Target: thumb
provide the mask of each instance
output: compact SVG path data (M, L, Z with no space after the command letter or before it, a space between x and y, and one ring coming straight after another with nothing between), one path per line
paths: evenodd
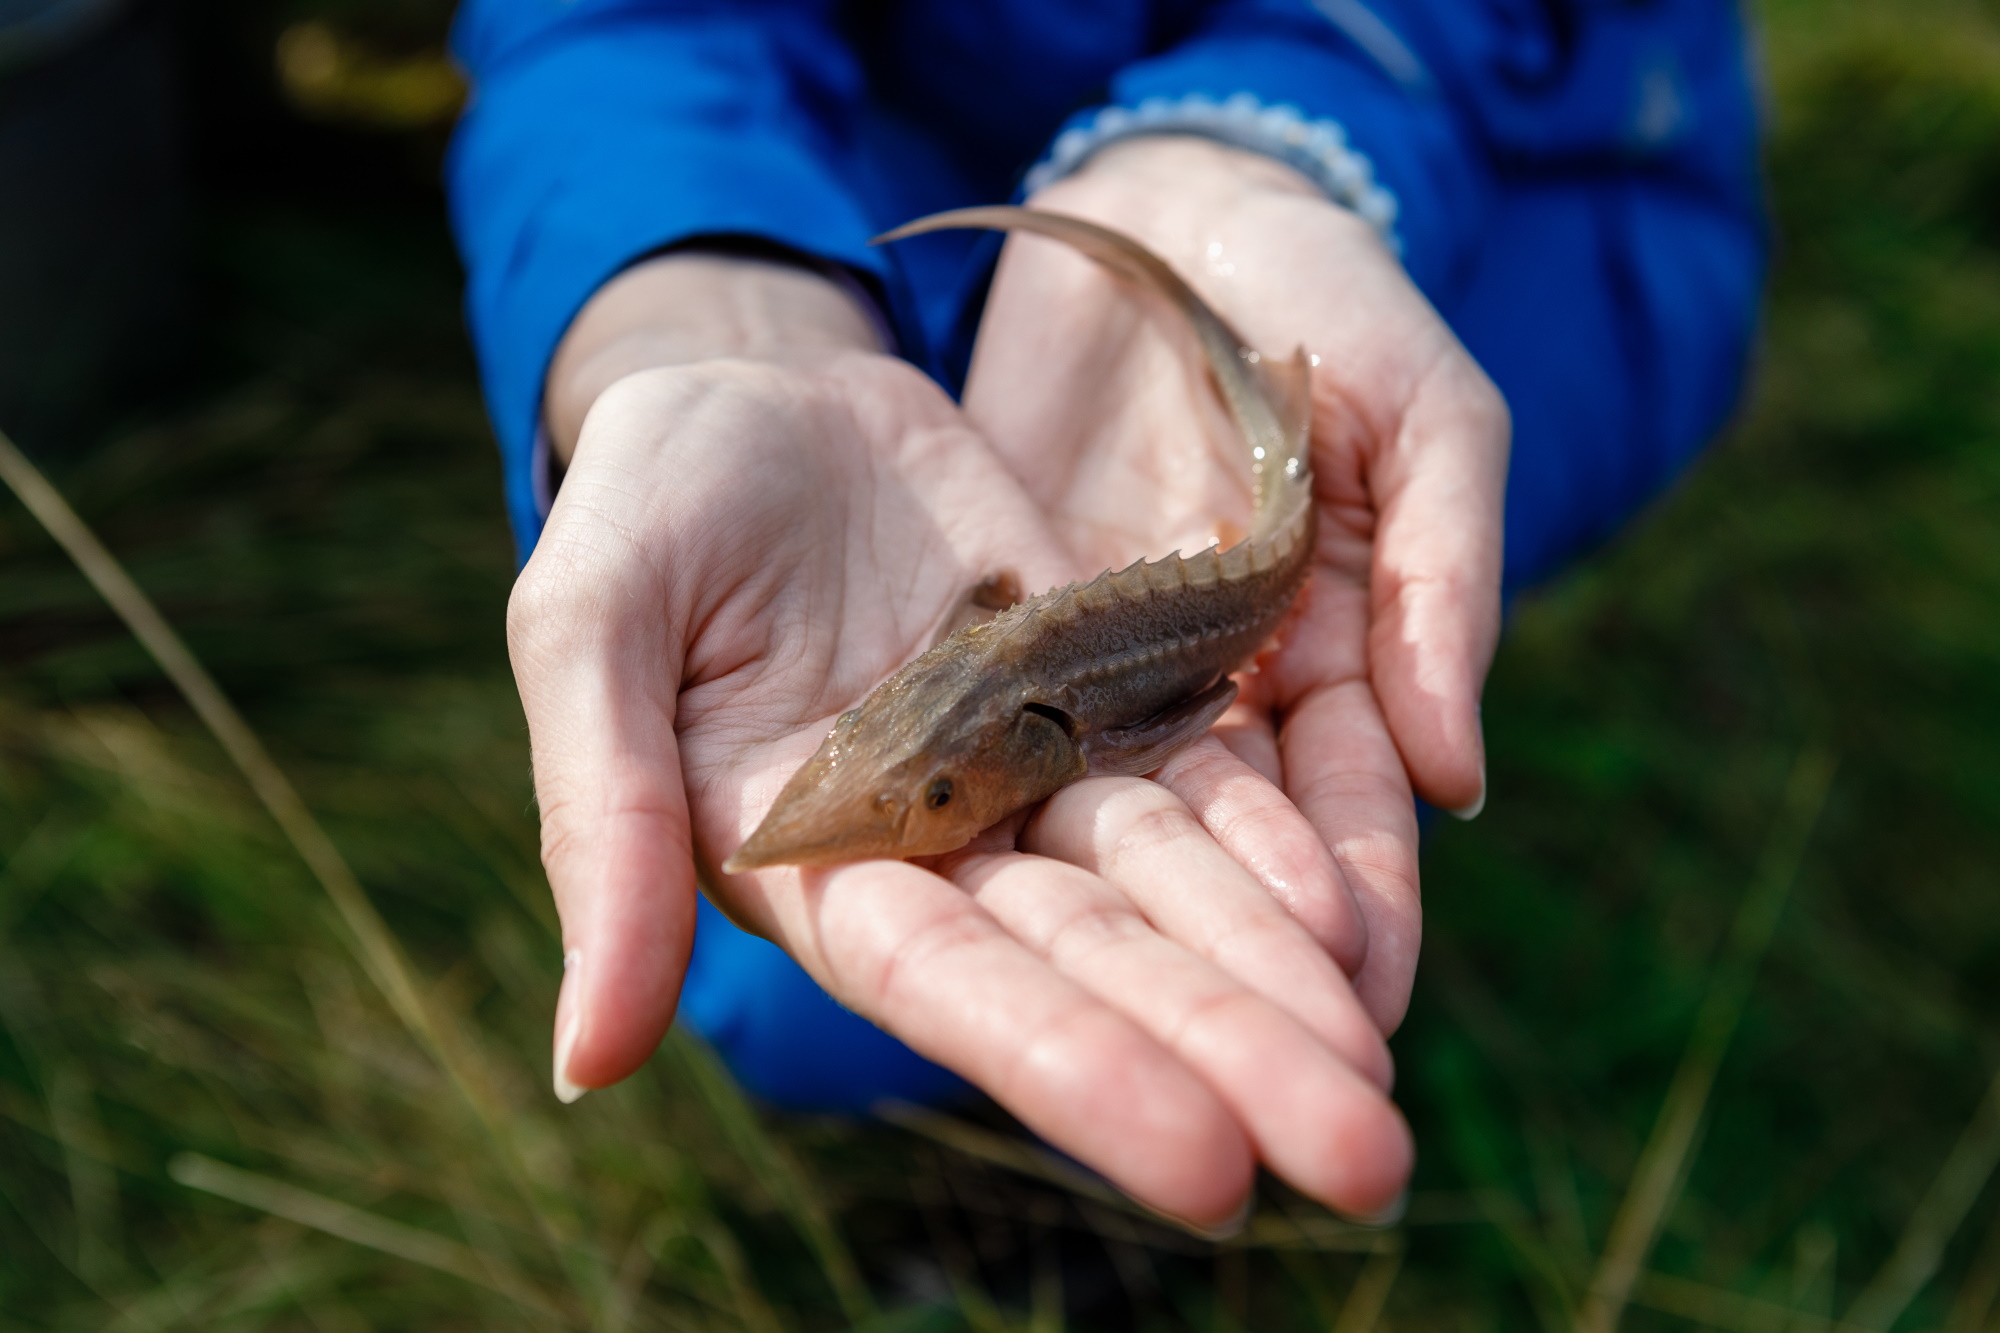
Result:
M1503 510L1510 428L1504 400L1467 355L1454 348L1420 382L1387 449L1372 468L1371 487L1379 518L1370 583L1370 675L1385 717L1419 796L1464 818L1476 816L1485 801L1485 755L1478 700L1499 636Z
M658 617L619 613L648 599L591 594L618 584L560 555L548 537L517 585L509 610L509 646L533 746L535 788L541 812L543 858L561 919L566 969L556 1013L554 1088L565 1102L630 1075L652 1054L672 1022L693 939L697 891L674 716L680 670L660 636Z

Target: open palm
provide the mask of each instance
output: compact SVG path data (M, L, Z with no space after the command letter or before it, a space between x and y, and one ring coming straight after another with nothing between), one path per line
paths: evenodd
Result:
M558 1018L563 1073L593 1087L622 1078L651 1052L669 1021L692 939L697 864L712 869L734 850L839 714L932 640L976 582L1004 568L1033 591L1100 569L1056 537L1041 509L955 406L915 369L884 355L833 351L790 360L704 361L629 374L595 399L548 526L510 607L510 645L533 736L545 855L572 960ZM1274 899L1240 851L1257 844L1314 845L1313 830L1259 778L1212 741L1188 758L1181 793L1138 779L1089 779L949 858L707 876L715 901L742 925L779 943L837 999L989 1092L1040 1133L1157 1208L1203 1226L1224 1222L1242 1203L1259 1160L1334 1207L1365 1214L1389 1204L1410 1169L1409 1136L1387 1098L1388 1052L1338 964Z
M1477 695L1499 631L1500 516L1509 435L1505 408L1496 392L1369 227L1277 163L1203 141L1153 138L1121 144L1031 201L1036 207L1083 216L1133 235L1172 263L1257 348L1284 357L1300 346L1315 356L1313 454L1320 515L1318 557L1302 610L1217 731L1241 760L1284 789L1324 842L1272 841L1244 858L1301 923L1351 967L1364 1002L1385 1032L1394 1029L1406 1006L1420 935L1413 791L1448 809L1477 808L1485 790ZM1061 245L1026 235L1010 239L984 317L966 396L966 409L1082 562L1098 569L1240 535L1249 513L1246 464L1178 321ZM1197 754L1160 775L1176 791L1197 779ZM1331 870L1313 858L1317 845L1331 850Z

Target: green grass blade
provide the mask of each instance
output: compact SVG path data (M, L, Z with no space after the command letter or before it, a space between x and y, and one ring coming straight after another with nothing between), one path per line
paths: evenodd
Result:
M2000 1163L2000 1074L1996 1074L1984 1098L1911 1216L1895 1250L1851 1306L1846 1322L1863 1329L1887 1331L1937 1272L1947 1246Z
M762 1129L757 1113L708 1050L678 1028L664 1044L724 1135L812 1250L848 1322L858 1327L877 1318L876 1308L853 1257L801 1167Z
M1987 1235L1954 1301L1952 1310L1945 1326L1945 1333L1985 1333L2000 1297L2000 1214L1996 1214L1988 1229Z
M168 1173L176 1182L367 1248L452 1276L502 1296L547 1319L569 1326L572 1317L544 1298L517 1275L500 1268L487 1256L447 1237L396 1222L313 1192L186 1152L169 1162Z
M1388 1234L1363 1267L1348 1295L1334 1328L1334 1333L1373 1333L1378 1327L1391 1290L1401 1269L1405 1250L1405 1239L1400 1231Z
M352 940L360 964L403 1023L436 1060L493 1141L557 1260L571 1270L580 1294L601 1292L603 1283L561 1239L505 1127L505 1118L465 1043L427 1005L396 940L343 857L245 719L128 574L71 507L4 433L0 433L0 478L51 535L149 653L220 744L331 899Z
M1830 789L1837 762L1825 750L1808 746L1794 763L1781 811L1742 906L1677 1071L1616 1216L1576 1325L1584 1333L1608 1333L1617 1328L1662 1226L1680 1192L1720 1066L1738 1024Z

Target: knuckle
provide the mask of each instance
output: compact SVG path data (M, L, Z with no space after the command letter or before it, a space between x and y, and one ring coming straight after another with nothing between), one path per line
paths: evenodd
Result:
M1319 840L1300 814L1288 805L1260 802L1218 812L1212 823L1218 840L1225 846L1253 852L1266 857L1276 852L1292 859L1310 851Z
M516 656L532 650L547 638L564 617L570 603L559 579L546 562L531 562L515 583L509 597L506 615L506 636L510 653Z
M1125 813L1107 850L1106 861L1112 865L1143 854L1150 849L1172 843L1202 830L1187 806L1165 788L1154 783L1146 783L1152 791L1130 802L1137 808Z
M1336 859L1351 881L1379 900L1413 904L1420 901L1420 879L1415 861L1399 849L1384 846L1376 839L1349 841L1336 849Z
M1302 928L1275 902L1265 898L1251 906L1247 916L1220 930L1207 942L1204 951L1213 963L1234 975L1255 977L1264 972L1271 961L1298 954L1303 946L1313 955L1318 955L1318 947L1308 941Z
M1479 437L1503 443L1511 430L1511 411L1499 387L1463 346L1453 338L1439 348L1412 383L1404 414L1420 404L1427 404L1430 410L1470 427Z
M955 956L978 950L991 938L992 930L982 919L967 913L955 913L937 917L899 939L862 977L862 992L885 1011L894 1011L905 999L921 1002L927 988L919 981L928 969L934 975Z
M1247 991L1234 987L1217 989L1190 1001L1161 1034L1162 1043L1172 1050L1183 1053L1195 1048L1234 1043L1233 1039L1240 1033L1246 1020L1254 1019L1253 1011L1264 1003Z
M1444 378L1452 397L1468 420L1482 432L1504 440L1511 431L1511 410L1503 393L1482 367L1464 349L1458 348L1446 364L1447 372Z
M1025 1085L1042 1079L1042 1071L1074 1063L1097 1065L1098 1061L1074 1062L1062 1058L1063 1047L1101 1044L1103 1037L1102 1011L1091 1005L1064 1007L1045 1018L1023 1037L1008 1054L996 1075L992 1091L1003 1104L1021 1104L1033 1095Z
M1046 941L1045 951L1052 964L1065 971L1081 968L1108 950L1126 946L1134 942L1145 932L1145 926L1130 908L1101 904L1080 910L1058 925Z
M545 812L541 832L541 860L545 870L552 876L558 875L564 865L572 859L572 854L579 844L577 833L569 823L550 813Z
M591 844L591 840L584 837L573 801L559 790L549 790L558 786L547 775L537 772L537 803L540 808L540 851L542 865L552 880L561 878L565 872Z

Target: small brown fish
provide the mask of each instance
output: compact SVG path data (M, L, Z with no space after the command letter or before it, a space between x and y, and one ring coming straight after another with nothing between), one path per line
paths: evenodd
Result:
M1205 733L1238 693L1228 674L1250 659L1274 633L1306 580L1315 533L1309 449L1309 364L1302 349L1288 362L1265 362L1164 262L1128 237L1081 219L1024 208L984 206L927 216L878 238L887 241L935 230L971 227L1030 231L1063 240L1117 274L1165 296L1192 324L1220 393L1245 439L1253 478L1254 518L1244 541L1186 558L1177 553L1036 596L955 632L895 673L839 721L819 749L792 777L759 827L722 868L731 873L780 864L814 865L880 857L899 858L953 851L987 828L1088 774L1145 774Z

